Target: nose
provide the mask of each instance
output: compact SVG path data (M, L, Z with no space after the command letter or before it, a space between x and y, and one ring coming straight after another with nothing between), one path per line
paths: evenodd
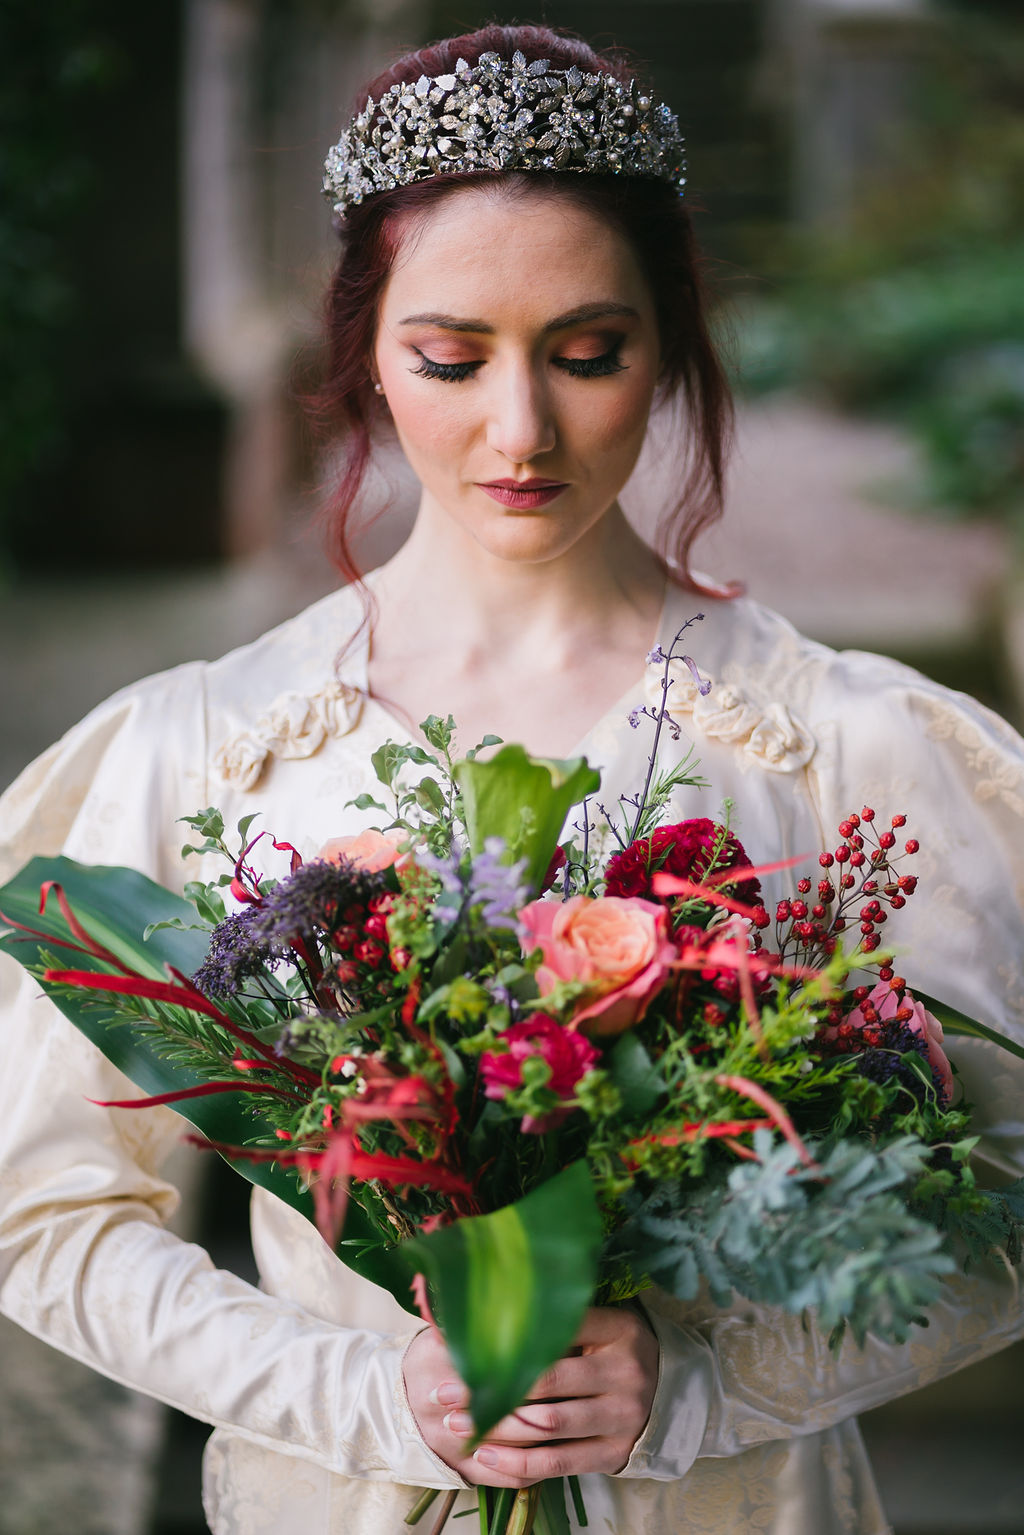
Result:
M494 391L489 407L486 437L487 445L513 463L525 464L554 448L557 440L556 425L548 388L534 368L525 362L507 368L495 378Z

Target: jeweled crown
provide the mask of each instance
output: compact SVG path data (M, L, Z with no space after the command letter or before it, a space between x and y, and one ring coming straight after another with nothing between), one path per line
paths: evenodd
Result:
M577 68L551 69L547 60L528 61L517 51L511 62L492 52L482 54L474 67L460 58L453 73L393 85L376 104L371 97L329 152L325 163L324 191L339 216L373 194L441 174L472 171L548 170L619 174L667 181L681 190L685 186L683 141L674 113L642 92L634 80L624 83L604 73L586 73Z

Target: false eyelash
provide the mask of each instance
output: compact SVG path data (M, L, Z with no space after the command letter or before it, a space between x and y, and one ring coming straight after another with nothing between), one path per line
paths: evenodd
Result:
M456 383L462 382L470 378L481 365L479 361L456 363L442 363L434 361L414 347L420 359L420 365L412 371L414 375Z
M621 360L622 341L617 341L608 351L594 358L580 359L565 358L556 360L556 365L571 376L578 378L589 378L606 377L623 370L626 366Z

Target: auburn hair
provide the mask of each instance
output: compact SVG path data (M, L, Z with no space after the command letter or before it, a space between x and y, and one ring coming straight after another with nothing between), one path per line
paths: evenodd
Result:
M335 564L347 581L361 578L351 550L352 514L370 462L383 402L374 390L372 364L379 301L401 243L402 224L462 188L492 185L516 197L539 192L573 202L625 236L635 253L654 300L661 346L658 400L683 399L688 425L678 496L659 519L655 546L676 579L697 586L689 571L689 554L696 536L722 514L726 459L734 420L728 379L709 332L703 259L694 236L690 215L676 189L666 182L611 174L535 171L496 172L447 173L373 195L349 210L337 226L343 249L325 299L325 357L321 383L307 403L329 438L343 442L343 459L325 506L328 549ZM362 89L355 103L356 112L394 85L453 72L458 58L474 66L483 52L493 52L509 60L517 50L530 62L547 58L555 68L607 74L624 81L637 76L619 50L596 51L578 37L541 26L491 25L407 53ZM701 588L720 596L722 588Z

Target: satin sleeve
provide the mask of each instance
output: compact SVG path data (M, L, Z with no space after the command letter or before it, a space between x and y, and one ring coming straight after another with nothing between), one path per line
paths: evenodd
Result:
M421 1441L402 1386L402 1356L417 1327L400 1337L336 1326L215 1267L206 1253L163 1228L179 1197L159 1170L185 1123L168 1109L106 1110L89 1101L137 1097L137 1090L70 1024L12 959L0 954L0 1032L5 1060L0 1089L0 1310L28 1331L122 1383L268 1449L291 1454L346 1476L439 1487L464 1485ZM131 865L167 884L182 881L178 818L206 804L203 669L191 665L123 692L102 706L23 774L0 802L0 879L6 880L31 854L65 852L81 861Z
M824 840L841 818L867 804L881 815L903 813L922 850L900 866L920 876L919 889L893 926L899 968L910 983L1024 1044L1024 742L1005 722L977 703L881 658L853 653L833 656L816 684L817 708L806 693L800 704L814 724L817 750L806 777ZM951 1277L927 1319L902 1346L869 1339L861 1349L848 1337L835 1355L810 1314L798 1317L774 1307L740 1303L722 1313L682 1305L653 1291L646 1309L661 1343L660 1375L652 1416L622 1475L669 1479L684 1475L698 1457L724 1457L765 1442L812 1434L934 1381L1024 1337L1019 1274L994 1263ZM959 1073L960 1090L975 1107L974 1128L981 1135L975 1158L981 1181L1024 1176L1024 1063L988 1042L955 1038L945 1041Z

